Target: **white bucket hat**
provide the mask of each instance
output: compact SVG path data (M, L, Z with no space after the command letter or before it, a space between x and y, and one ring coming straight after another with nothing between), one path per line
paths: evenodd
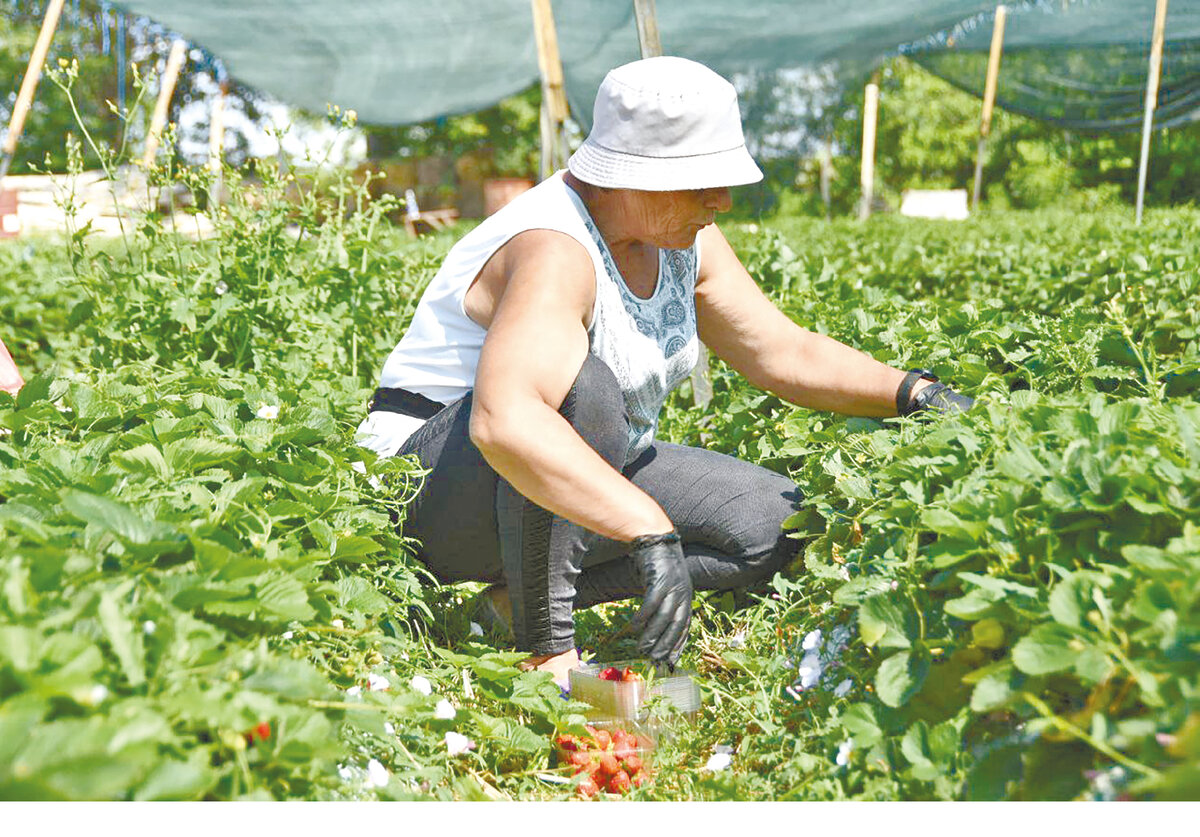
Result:
M568 161L568 170L580 180L596 186L654 191L688 190L742 185L761 181L763 174L746 149L735 87L703 64L677 57L656 57L628 63L609 72L599 88L594 107L593 127L588 137Z

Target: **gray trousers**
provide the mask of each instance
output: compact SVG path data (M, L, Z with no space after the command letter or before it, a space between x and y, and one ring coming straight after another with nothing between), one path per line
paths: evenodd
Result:
M573 609L642 595L627 544L596 535L531 503L495 473L468 438L472 393L435 414L401 447L399 454L415 454L430 474L408 511L404 533L420 541L418 556L443 583L467 580L507 584L513 608L513 627L519 649L535 654L558 654L574 646ZM614 374L603 362L589 354L560 411L582 438L608 462L659 503L680 534L693 586L698 590L728 590L769 578L795 555L798 542L783 535L781 524L794 510L800 494L790 479L760 467L719 453L657 441L632 462L625 462L628 441L624 402Z

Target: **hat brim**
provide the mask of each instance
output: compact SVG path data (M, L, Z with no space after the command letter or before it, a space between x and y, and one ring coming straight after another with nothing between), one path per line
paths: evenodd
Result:
M763 174L744 145L720 152L682 157L655 157L634 155L605 148L589 138L570 157L567 164L569 171L582 181L599 187L659 191L691 190L745 185L762 181Z

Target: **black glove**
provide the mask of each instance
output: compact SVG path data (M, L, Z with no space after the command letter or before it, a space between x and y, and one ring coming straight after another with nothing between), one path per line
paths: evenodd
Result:
M931 410L939 413L964 412L970 409L974 404L974 399L958 393L938 380L937 376L925 369L914 369L909 371L899 388L897 394L897 413L902 416L907 416L917 412ZM923 379L934 382L918 392L916 396L910 396L916 382Z
M678 534L673 532L667 534L642 536L633 541L630 555L645 591L642 606L633 621L633 626L641 631L638 649L655 663L665 663L672 668L678 662L687 639L691 618L693 589Z

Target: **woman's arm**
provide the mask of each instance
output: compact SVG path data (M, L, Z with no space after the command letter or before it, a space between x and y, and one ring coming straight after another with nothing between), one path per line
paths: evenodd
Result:
M6 391L15 396L24 385L24 380L20 374L11 355L1 339L0 342L0 390Z
M517 236L503 248L497 304L492 315L478 365L470 427L471 439L492 467L520 493L543 508L606 537L627 542L638 536L672 531L672 524L657 503L612 467L580 437L558 411L579 372L588 351L587 319L593 306L595 282L591 259L581 245L561 233L539 230Z
M714 224L701 231L702 264L696 290L698 328L703 342L756 386L803 407L860 416L883 417L896 415L896 394L906 373L886 365L857 350L828 337L811 332L794 323L767 298L747 272L719 229ZM930 383L922 379L913 389L914 395Z

